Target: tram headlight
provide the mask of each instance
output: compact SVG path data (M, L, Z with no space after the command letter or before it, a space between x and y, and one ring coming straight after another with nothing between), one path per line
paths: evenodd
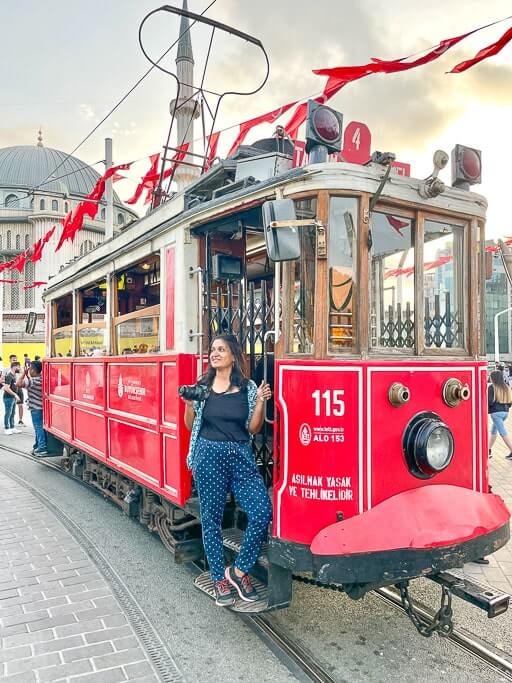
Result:
M412 474L423 479L429 478L446 469L452 460L454 451L454 443L453 436L449 428L435 413L424 412L415 416L409 423L404 433L403 442L404 452L408 466Z

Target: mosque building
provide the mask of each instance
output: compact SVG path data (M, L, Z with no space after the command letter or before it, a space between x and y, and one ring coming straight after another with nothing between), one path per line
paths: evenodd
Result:
M16 353L20 360L25 352L31 357L44 354L45 313L42 301L43 287L23 289L36 281L47 282L67 263L86 254L105 239L106 202L101 202L96 219L87 219L73 242L67 241L59 251L55 253L60 234L61 219L89 194L100 177L98 172L82 161L61 151L44 146L40 130L36 145L14 146L0 149L0 262L8 261L34 243L56 224L57 229L45 248L42 259L34 264L28 261L21 275L15 270L5 270L0 273L0 280L22 280L14 285L0 281L0 354L5 362L9 354ZM120 230L139 217L125 206L114 191L114 230ZM27 317L31 310L37 314L37 321L34 334L27 334L25 330Z

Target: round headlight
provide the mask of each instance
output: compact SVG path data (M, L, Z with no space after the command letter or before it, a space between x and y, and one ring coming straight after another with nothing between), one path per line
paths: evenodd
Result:
M442 471L449 465L453 457L454 449L454 440L450 430L435 413L425 412L417 415L410 421L404 433L403 442L404 453L411 473L420 478L429 478Z

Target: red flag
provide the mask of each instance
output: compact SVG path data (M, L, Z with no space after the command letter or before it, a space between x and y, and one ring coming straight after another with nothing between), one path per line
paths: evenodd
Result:
M45 281L34 281L32 284L23 286L23 289L26 290L44 285L49 284Z
M0 272L11 269L14 261L14 259L11 259L11 260L0 264Z
M168 161L173 162L171 166L163 172L162 180L165 180L174 175L177 166L179 162L183 161L189 148L190 144L187 142L177 148L176 152L170 160ZM145 189L147 189L146 197L144 203L147 204L151 201L155 188L160 178L160 172L157 171L156 173L146 177L144 184Z
M23 252L19 254L12 260L12 264L11 268L17 270L20 274L24 270L25 264L27 260L29 252L29 247L23 251Z
M392 228L402 237L403 237L401 230L409 226L409 221L403 221L393 216L387 215L386 216L387 219Z
M53 226L43 237L43 244L46 244L50 240L54 233L56 229L56 226Z
M0 279L0 283L5 284L15 284L19 282L19 280L13 279Z
M208 137L207 152L204 166L204 170L207 171L211 166L214 160L217 155L217 150L220 134L220 132L214 132Z
M470 68L476 64L488 58L497 54L502 50L504 46L512 40L512 26L502 35L500 39L493 43L482 49L471 59L459 63L448 73L460 73Z
M158 166L160 158L160 153L157 153L150 156L151 165L150 168L142 178L140 183L138 184L134 194L131 198L126 201L127 204L135 204L140 198L144 190L149 188L146 184L152 176L156 176L158 179Z
M44 246L43 242L43 238L39 238L33 245L32 249L32 253L28 259L33 263L37 262L37 261L41 260Z
M282 106L272 111L241 123L239 127L239 132L227 155L228 157L232 155L240 144L242 143L252 128L262 123L273 123L283 114L296 104L298 103L295 101Z

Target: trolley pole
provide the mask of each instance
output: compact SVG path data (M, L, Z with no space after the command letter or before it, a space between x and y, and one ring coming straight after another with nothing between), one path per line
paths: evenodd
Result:
M113 220L113 182L111 177L106 181L105 190L106 203L105 222L105 240L111 239L114 235ZM112 138L105 138L105 166L106 170L112 167L113 163L112 142Z
M498 318L502 315L511 311L512 311L512 307L510 307L498 312L494 317L494 338L495 351L494 353L496 366L499 362L499 337L498 322Z

